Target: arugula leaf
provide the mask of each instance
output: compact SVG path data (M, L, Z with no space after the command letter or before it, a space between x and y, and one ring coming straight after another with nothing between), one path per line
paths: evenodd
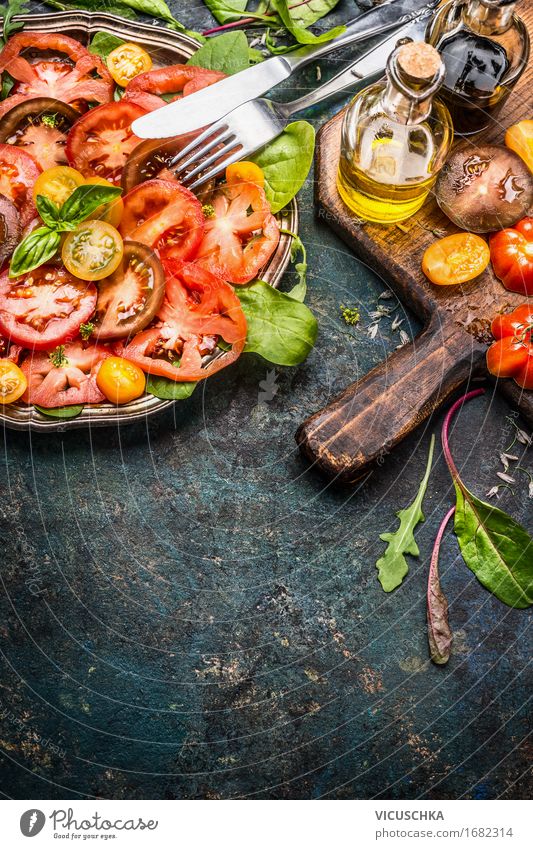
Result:
M80 415L84 408L84 405L75 405L53 408L44 408L34 404L34 408L42 414L49 417L61 419L67 419L74 418Z
M279 291L263 281L257 280L248 285L236 287L236 293L241 303L247 322L247 337L244 351L258 353L266 360L275 364L286 366L294 366L305 360L315 344L318 326L315 317L306 305Z
M123 39L108 33L102 31L98 31L94 35L88 47L89 51L94 54L99 56L104 59L115 49L125 43Z
M47 227L42 227L36 229L21 242L14 251L10 264L9 277L14 278L35 269L54 257L61 242L60 233Z
M59 212L59 229L72 230L101 206L115 200L122 192L122 188L100 185L81 185L76 188L62 206Z
M400 527L393 533L382 533L379 538L388 543L385 553L376 563L378 571L378 578L385 592L390 592L400 585L409 571L407 562L404 555L408 554L419 557L419 549L414 536L414 531L418 524L425 519L422 509L423 500L426 492L432 465L435 437L432 435L426 469L417 494L414 500L409 507L400 510L395 514L400 520Z
M236 73L249 67L250 61L248 42L245 33L241 30L234 32L229 32L209 39L206 44L199 48L193 56L188 60L187 64L212 70L220 71L230 75Z
M298 23L290 12L288 5L288 0L270 0L271 5L279 16L284 26L300 45L318 45L329 41L343 34L346 30L346 26L337 26L328 31L317 34L308 31L305 26Z
M197 382L180 382L174 381L168 378L151 375L147 375L146 391L158 398L166 400L183 400L191 396L197 386Z
M448 603L441 587L438 566L440 547L445 530L456 509L452 508L447 514L440 525L435 542L429 569L427 593L427 611L428 639L431 660L438 665L443 665L449 660L452 641L452 634L448 619Z
M291 259L299 279L298 283L287 293L290 297L301 302L305 300L307 289L306 275L307 273L307 254L306 249L300 237L296 233L281 228L280 233L289 235L292 239L291 248ZM303 256L300 262L295 262L299 253Z
M234 21L243 16L247 6L248 0L233 0L230 3L219 0L204 0L205 4L212 14L220 24L223 24Z
M310 170L313 161L315 138L315 131L311 124L305 121L297 121L288 125L284 131L273 141L251 158L263 171L265 178L265 193L274 214L287 205L298 192L304 183Z
M442 440L445 458L454 483L456 494L455 531L465 563L477 577L481 584L501 601L511 607L524 608L533 605L533 540L526 530L505 512L477 498L464 484L454 463L449 446L449 429L451 420L464 402L483 394L484 389L470 391L452 406L445 417L442 430Z
M4 36L0 40L2 45L16 32L23 28L25 22L19 21L13 21L14 16L28 13L29 0L8 0L7 5L0 5L0 16L3 20L2 35Z
M46 5L60 11L74 11L78 9L93 11L100 11L103 5L97 0L75 0L64 2L64 0L41 0ZM135 19L138 17L134 10L125 5L118 0L106 0L105 9L107 13L118 15L128 19Z

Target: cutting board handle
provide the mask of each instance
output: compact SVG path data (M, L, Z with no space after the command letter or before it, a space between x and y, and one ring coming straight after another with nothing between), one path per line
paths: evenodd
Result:
M433 318L421 334L410 344L399 349L362 379L351 385L329 405L306 420L298 429L296 439L303 453L323 472L339 481L350 482L361 476L370 464L380 460L402 439L422 422L457 388L482 369L486 349L456 323Z

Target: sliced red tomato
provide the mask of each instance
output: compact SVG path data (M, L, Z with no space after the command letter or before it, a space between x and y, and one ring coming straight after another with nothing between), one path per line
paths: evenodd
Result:
M124 197L124 211L119 230L123 237L139 242L158 252L163 263L188 260L193 258L202 240L204 229L204 217L200 203L193 193L178 183L158 179L147 181L138 185Z
M131 123L137 118L144 114L146 110L134 103L121 101L103 105L90 110L75 123L67 138L66 155L69 163L86 177L101 177L115 184L120 183L123 167L128 156L141 140L131 131Z
M208 377L235 361L243 350L246 337L246 320L239 300L231 287L219 278L194 264L188 263L177 267L174 274L167 279L166 298L159 312L160 321L155 327L142 331L120 351L120 355L134 363L148 373L166 377L176 381L185 382L197 381ZM232 347L203 365L203 357L214 352L219 339L222 339Z
M96 378L101 362L113 353L102 345L93 345L84 348L81 341L77 340L66 345L62 354L66 364L58 367L54 365L48 353L38 352L26 358L20 367L28 382L28 387L21 400L46 408L52 408L73 405L98 403L106 399L96 384Z
M9 144L0 144L0 194L8 198L15 206L20 218L20 224L23 229L37 214L33 199L32 190L35 182L42 170L32 156L19 148Z
M77 41L59 33L42 33L22 32L16 34L9 39L0 54L0 72L7 71L16 81L12 94L0 104L0 116L25 99L44 96L54 98L65 103L88 102L104 103L110 101L113 95L113 82L108 70L100 57L91 53ZM61 54L61 59L31 61L20 54L28 50Z
M216 192L211 201L213 213L205 222L205 234L199 247L196 260L199 264L233 284L244 284L253 279L269 259L278 245L280 234L278 223L270 211L270 207L263 190L253 182L224 185Z
M6 274L0 278L0 332L10 341L37 350L49 349L77 336L80 323L87 321L95 308L97 293L94 284L74 278L61 267L43 266L14 280Z
M163 99L162 95L175 95L171 100L193 93L218 81L226 76L224 73L205 69L193 66L177 64L172 66L156 69L140 74L133 78L126 88L124 99L133 101L143 106L146 111L151 111L165 105L168 99Z

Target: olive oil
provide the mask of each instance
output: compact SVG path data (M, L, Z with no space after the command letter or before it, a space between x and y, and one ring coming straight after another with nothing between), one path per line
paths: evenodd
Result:
M396 49L388 61L387 79L371 85L356 96L347 111L343 124L341 152L337 182L338 190L345 204L360 218L377 223L396 223L411 217L424 204L450 149L453 137L453 130L448 110L434 95L444 77L444 67L436 50L428 45L410 42Z

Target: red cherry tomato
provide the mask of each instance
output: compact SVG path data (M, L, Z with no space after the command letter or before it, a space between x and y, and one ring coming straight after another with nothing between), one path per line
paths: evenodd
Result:
M253 279L270 258L278 245L280 234L278 223L270 211L270 207L263 190L256 184L247 182L222 186L211 200L213 215L205 220L205 235L199 247L196 261L205 268L234 284L244 284Z
M492 322L491 329L496 341L492 344L487 353L487 366L490 373L498 377L512 377L518 385L525 389L533 389L533 304L524 304L509 314L497 316Z
M29 154L19 148L9 144L0 144L0 194L8 198L15 206L19 214L21 227L25 228L37 214L33 199L32 190L35 182L41 172L41 168Z
M96 304L97 294L94 284L76 279L61 268L50 266L43 266L14 280L5 275L0 278L0 333L9 340L25 347L37 350L49 349L77 336L80 323L87 321L93 312Z
M172 66L156 69L140 74L133 78L126 88L124 99L133 101L141 105L147 112L164 106L166 101L160 95L175 95L173 99L190 94L216 82L226 76L224 73L208 70L193 66L177 64Z
M141 332L119 352L121 356L136 364L146 372L185 382L197 381L208 377L235 361L243 350L246 336L246 320L239 300L230 286L216 276L194 264L187 263L176 268L175 274L167 280L166 297L159 314L160 321L156 326ZM232 347L203 366L202 357L213 352L219 338L223 340Z
M11 95L0 104L0 116L19 103L30 98L43 97L51 97L66 103L88 102L105 103L112 99L113 91L113 81L103 61L96 55L91 53L77 41L59 33L43 33L21 32L14 35L9 39L0 54L0 72L6 71L17 81ZM24 50L46 52L51 51L66 57L69 61L38 60L33 62L21 55Z
M101 362L112 354L108 349L100 345L91 345L84 348L79 340L66 344L63 353L64 366L55 366L47 352L38 352L31 355L22 363L21 369L28 382L28 387L21 399L44 408L50 408L83 404L95 404L105 400L105 396L97 386L96 379Z
M131 125L134 120L144 114L146 110L132 102L121 101L102 105L90 110L75 123L67 138L66 155L69 163L86 177L101 177L115 184L120 183L123 167L128 156L141 140L131 132Z
M124 238L140 242L158 252L163 263L189 260L195 256L204 232L204 218L200 202L190 191L178 183L157 179L147 181L136 186L124 197L124 211L119 230Z
M507 289L528 296L533 296L533 217L528 217L523 219L512 228L505 229L491 236L490 241L491 260L495 274L500 278Z

